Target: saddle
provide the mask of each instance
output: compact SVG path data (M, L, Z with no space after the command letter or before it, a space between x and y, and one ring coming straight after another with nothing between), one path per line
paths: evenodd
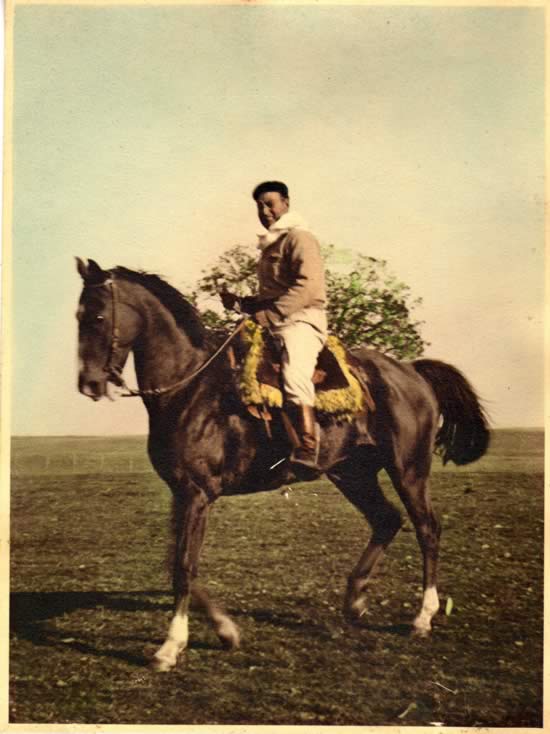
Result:
M343 346L337 337L331 335L320 353L312 379L315 387L315 403L316 413L333 416L339 419L352 420L359 414L365 415L369 411L374 413L375 407L368 385L358 373L356 360ZM270 419L269 408L282 408L284 401L280 352L277 344L272 337L253 321L247 321L241 334L241 342L239 350L242 361L242 368L239 383L241 399L251 413L259 418Z

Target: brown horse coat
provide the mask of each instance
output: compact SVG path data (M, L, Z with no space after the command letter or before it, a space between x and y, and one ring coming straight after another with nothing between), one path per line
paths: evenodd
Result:
M175 545L173 576L175 611L165 641L152 661L157 670L170 670L187 643L188 603L191 592L204 606L221 640L230 647L239 643L237 626L195 582L209 507L220 495L246 494L275 488L293 479L284 458L290 449L282 426L275 422L273 441L267 441L262 424L250 416L238 398L229 361L223 354L193 379L189 379L215 348L193 307L176 290L156 276L119 267L105 272L93 261L77 261L84 284L78 311L79 326L80 392L96 400L106 395L108 382L122 383L120 375L129 353L133 351L138 383L149 418L148 452L153 466L172 490ZM430 503L428 479L433 451L439 447L445 460L465 465L486 453L489 437L487 421L474 390L458 369L439 361L424 359L406 365L365 347L353 352L360 370L369 383L376 406L372 428L376 446L357 445L358 429L354 423L328 421L322 428L320 464L327 475L365 517L372 527L372 537L349 577L345 613L354 620L363 615L366 606L365 586L374 566L401 526L401 512L384 497L376 476L385 468L413 523L423 556L424 588L423 604L413 623L413 631L426 635L439 605L436 587L440 526Z

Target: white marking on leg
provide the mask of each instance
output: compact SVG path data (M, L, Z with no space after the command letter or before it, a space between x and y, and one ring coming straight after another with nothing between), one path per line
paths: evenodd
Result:
M240 635L238 627L235 624L230 617L223 613L217 611L212 614L212 623L215 631L221 641L227 648L231 649L238 648L240 644Z
M414 621L414 629L419 633L428 633L431 628L431 620L437 612L439 608L439 600L437 590L435 586L429 587L424 591L423 602L421 610Z
M175 666L177 661L178 656L187 645L188 641L188 617L187 613L183 614L177 613L172 619L169 627L167 639L155 654L154 659L154 663L156 670L163 672L169 670Z
M186 614L176 614L173 618L170 625L167 638L173 640L179 644L181 648L186 647L188 642L188 615Z

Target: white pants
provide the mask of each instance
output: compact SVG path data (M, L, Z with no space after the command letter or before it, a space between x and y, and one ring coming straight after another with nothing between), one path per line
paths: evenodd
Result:
M326 340L327 336L308 323L299 321L285 324L273 330L274 334L281 339L284 345L282 357L282 367L283 381L286 401L296 404L314 406L315 395L314 386L312 380L318 356Z

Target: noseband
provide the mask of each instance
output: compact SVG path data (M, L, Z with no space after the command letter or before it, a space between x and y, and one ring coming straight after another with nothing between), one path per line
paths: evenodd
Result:
M111 342L107 361L103 369L107 374L107 379L128 392L121 393L121 397L159 396L184 386L189 383L211 364L214 360L228 345L231 341L244 326L246 318L242 318L224 342L201 366L190 375L166 387L138 390L129 387L122 376L122 367L116 364L115 358L119 349L120 330L118 323L118 299L115 276L109 270L109 277L103 282L96 284L84 284L89 288L110 287L112 308L111 312L112 318Z

